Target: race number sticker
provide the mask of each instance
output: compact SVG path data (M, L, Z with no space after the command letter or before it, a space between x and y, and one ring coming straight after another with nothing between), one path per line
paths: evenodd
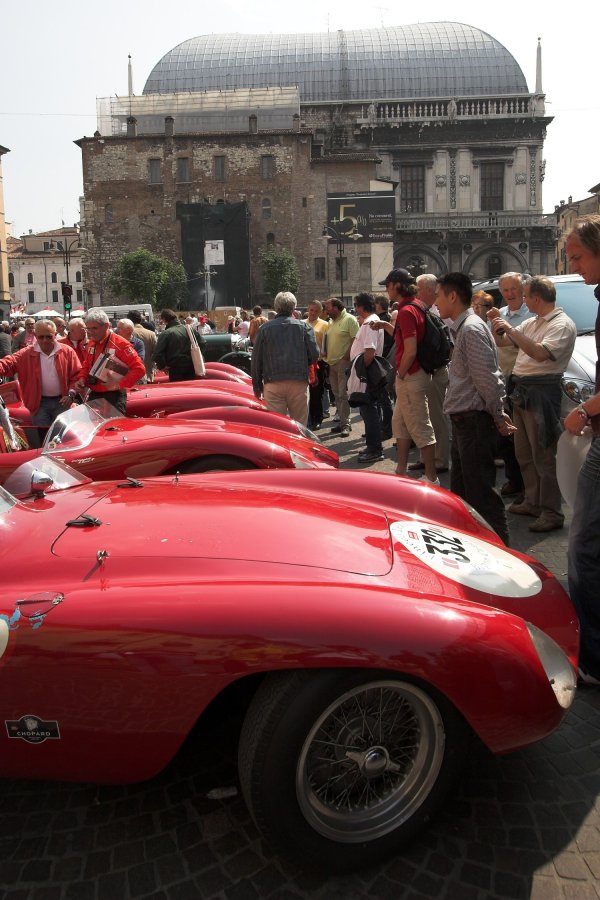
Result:
M393 538L403 544L407 549L431 568L448 579L482 592L507 597L524 597L536 595L541 589L541 581L532 568L500 547L489 544L481 539L422 521L392 522L390 529Z

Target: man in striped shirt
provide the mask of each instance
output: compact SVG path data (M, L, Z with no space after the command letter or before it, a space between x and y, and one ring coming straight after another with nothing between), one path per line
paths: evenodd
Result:
M504 409L505 387L498 363L497 350L490 330L485 322L471 309L472 287L470 279L461 272L453 272L440 277L436 294L436 303L442 318L450 318L454 347L449 369L449 382L444 403L444 412L450 416L452 422L451 475L450 488L474 507L508 545L509 538L505 508L499 492L495 488L496 471L494 462L495 434L508 435L516 430Z

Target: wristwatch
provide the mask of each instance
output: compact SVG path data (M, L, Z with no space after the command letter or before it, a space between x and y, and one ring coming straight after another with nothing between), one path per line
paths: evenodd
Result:
M589 414L585 408L584 404L583 403L576 407L576 410L582 418L586 419L586 420L590 418Z

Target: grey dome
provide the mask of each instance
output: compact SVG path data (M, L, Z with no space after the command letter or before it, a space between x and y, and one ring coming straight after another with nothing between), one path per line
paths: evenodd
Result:
M144 94L286 86L298 85L302 103L319 101L481 96L529 93L522 69L505 47L485 32L465 24L439 22L377 29L324 33L247 35L238 33L199 36L186 41L169 51L152 70L144 88Z

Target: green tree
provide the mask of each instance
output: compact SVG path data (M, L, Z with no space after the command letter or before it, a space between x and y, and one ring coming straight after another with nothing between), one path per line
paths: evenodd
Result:
M279 291L289 291L296 293L300 283L298 267L292 254L289 250L281 248L260 248L259 253L259 260L262 266L264 286L266 291L274 297Z
M139 248L122 255L119 261L108 277L108 285L115 296L126 299L132 303L141 302L151 303L154 308L170 307L176 309L188 299L187 277L183 265L159 256L145 249Z

